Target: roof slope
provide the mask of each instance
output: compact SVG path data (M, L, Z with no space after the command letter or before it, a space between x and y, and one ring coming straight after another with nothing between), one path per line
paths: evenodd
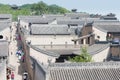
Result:
M70 34L68 31L68 26L64 25L32 25L31 28L31 33L34 34L38 34L45 35L43 34L49 35L53 34L54 35L66 35Z
M56 19L52 18L49 19L45 18L40 18L34 17L36 18L23 18L22 20L29 23L36 24L46 24L50 23Z
M108 32L120 32L120 25L95 25L97 26L93 26L101 30L104 30Z
M57 22L57 24L63 25L61 24L68 24L66 25L70 24L74 24L83 25L85 22L85 20L75 19L63 19L65 20L61 19L58 19Z
M12 15L10 14L0 14L0 18L11 19L12 19Z
M47 76L47 78L46 76L47 80L118 80L120 79L119 74L120 76L119 72L120 74L120 62L86 62L82 63L84 62L76 63L54 63L47 65L49 66L43 65L36 60L34 59L40 67L41 70L41 67L43 71L44 69L45 74L43 75Z
M87 52L92 55L96 54L100 52L109 47L109 44L95 44L91 46L90 45L87 49ZM74 52L72 53L79 54L81 53L81 50L77 51Z
M60 55L56 53L48 51L41 49L38 47L34 45L29 45L28 43L28 47L29 46L33 49L46 55L55 57L59 57Z
M102 62L100 63L64 63L60 64L62 63L54 64L50 65L49 70L49 79L47 80L118 80L120 79L119 75L120 69L120 63L118 62L119 63L115 62Z
M10 27L10 24L6 22L0 22L0 31L4 30L5 28Z

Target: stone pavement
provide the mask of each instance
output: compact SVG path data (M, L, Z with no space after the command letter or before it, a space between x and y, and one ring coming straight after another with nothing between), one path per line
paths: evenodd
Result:
M12 65L15 69L14 74L15 72L15 80L22 80L22 75L25 70L24 69L24 63L23 63L19 61L17 55L16 57L16 53L19 43L18 41L14 40L15 39L16 27L13 22L12 26L12 30L13 29L11 34L12 38L10 41L9 50L9 59L8 64Z

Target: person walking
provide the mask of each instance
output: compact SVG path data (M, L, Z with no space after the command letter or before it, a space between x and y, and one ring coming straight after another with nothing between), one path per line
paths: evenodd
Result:
M11 75L11 80L14 80L14 72L12 72Z
M23 80L28 80L28 74L26 70L23 74Z

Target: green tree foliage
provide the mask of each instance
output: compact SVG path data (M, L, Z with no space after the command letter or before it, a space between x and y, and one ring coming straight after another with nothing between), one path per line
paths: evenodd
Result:
M87 50L86 47L82 47L81 52L82 53L78 56L71 58L69 58L70 61L75 62L92 62L92 57L88 52L87 54Z
M43 14L47 13L48 9L48 8L47 4L41 1L41 2L36 3L38 4L33 4L32 9L31 7L32 11L36 11L36 14Z
M60 7L56 5L50 5L50 6L45 3L41 1L41 2L36 3L32 4L25 4L21 6L17 6L20 8L18 9L13 9L12 10L11 5L8 5L0 4L0 14L12 14L13 18L13 20L17 20L17 16L20 15L34 15L49 14L62 14L68 12L70 12L64 8Z
M37 13L34 13L38 15L41 14L62 14L70 11L68 11L68 10L57 5L48 5L45 3L41 1L41 2L36 3L38 4L33 4L33 6L31 8L32 11Z
M60 7L56 5L50 5L48 8L48 12L54 14L65 14L63 13L70 12L64 8Z

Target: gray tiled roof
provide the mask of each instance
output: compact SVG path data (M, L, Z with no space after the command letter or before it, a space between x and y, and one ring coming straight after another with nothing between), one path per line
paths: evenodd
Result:
M29 44L27 45L37 51L49 56L57 57L61 56L59 54L52 52L41 49L38 47L34 45L29 45Z
M108 32L120 32L120 25L97 25L93 26L101 30Z
M71 63L54 63L50 64L47 66L45 66L40 63L34 58L35 62L36 61L40 68L38 69L42 70L41 69L45 71L44 77L45 76L48 76L46 77L47 79L48 80L119 80L120 78L119 76L120 74L119 75L120 69L120 62L87 62Z
M62 63L54 64L50 65L49 70L48 76L49 74L48 80L118 80L120 79L119 75L120 69L120 62L104 62L96 63L92 62L94 63Z
M0 56L8 56L8 42L3 40L0 40Z
M70 26L69 30L70 28L70 31L71 34L75 34L79 35L81 30L83 26Z
M43 14L43 17L48 18L57 18L64 17L64 15L60 15L56 14L57 15L53 14Z
M3 18L12 19L12 15L10 14L0 14L0 18Z
M103 24L108 25L120 25L120 21L118 20L96 20L95 22L94 20L94 25L105 25Z
M75 54L72 52L80 50L78 49L63 49L65 50L61 49L57 49L59 50L53 49L49 49L51 50L47 50L49 51L57 53L61 55L68 55Z
M93 44L95 45L89 46L87 48L87 52L92 55L96 54L104 50L109 47L109 44ZM72 52L76 54L80 54L81 52L81 50L78 51Z
M59 25L64 24L68 24L66 25L71 24L75 24L82 25L86 22L84 20L76 19L68 19L62 20L64 19L58 19L57 22L57 24L61 24Z
M65 16L73 18L87 18L91 16L87 13L66 13Z
M55 20L54 18L49 19L45 18L25 18L27 19L23 19L23 21L34 24L47 24Z
M116 20L118 19L114 16L102 16L101 19L108 20Z
M5 28L10 27L10 23L4 22L0 22L0 31L4 30Z
M43 34L49 35L53 34L54 36L54 34L59 35L69 35L70 33L68 31L68 26L64 25L32 25L31 28L31 33L34 34L38 34L45 35Z
M36 19L42 18L41 14L40 16L32 16L34 15L30 16L26 16L20 15L19 14L18 19L22 20L27 19L33 19L38 18Z

